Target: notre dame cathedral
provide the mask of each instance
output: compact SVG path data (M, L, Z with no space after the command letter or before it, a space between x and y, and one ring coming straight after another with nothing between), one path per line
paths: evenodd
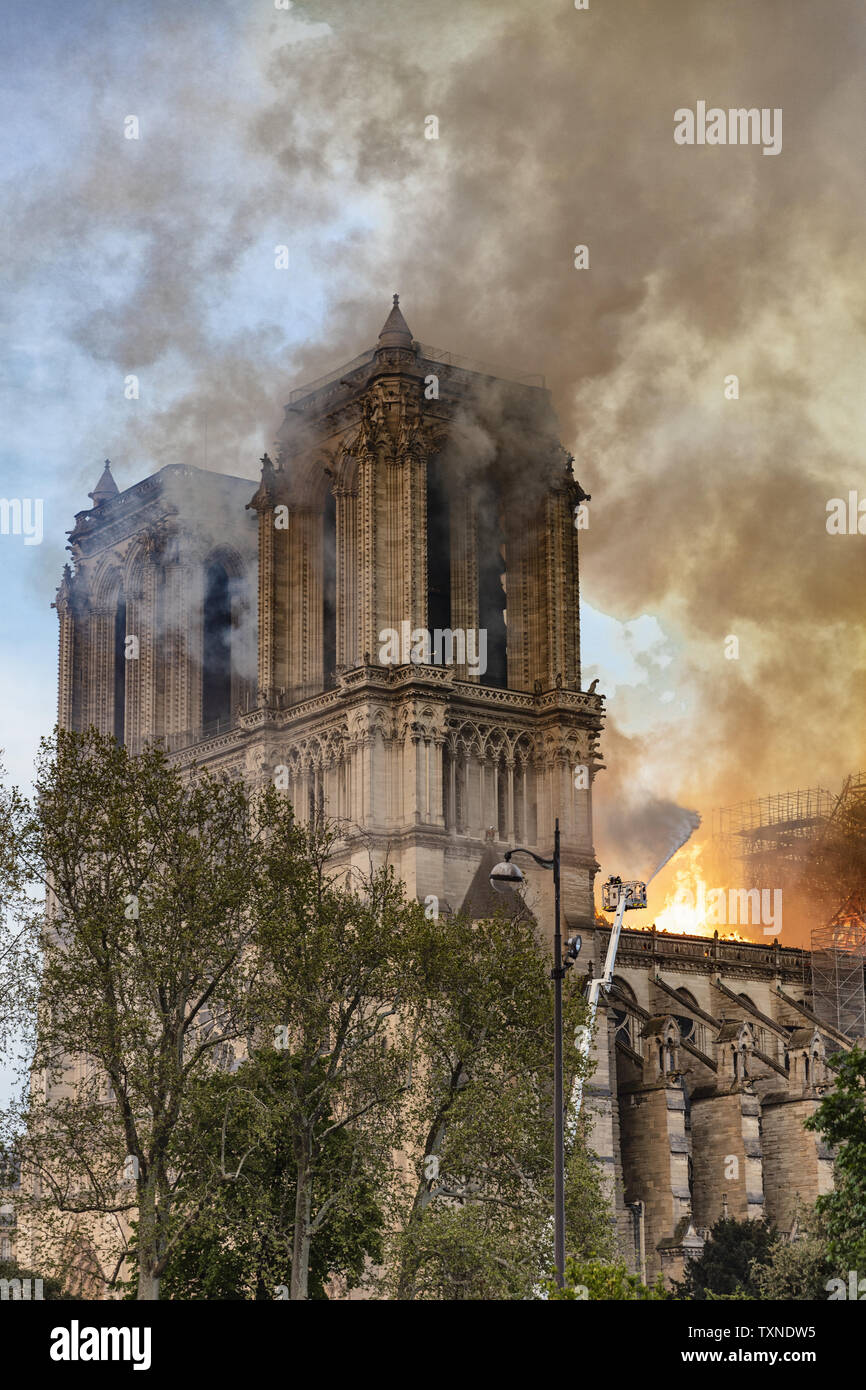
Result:
M550 395L538 382L506 380L414 340L395 298L376 345L324 379L293 392L259 483L177 464L119 492L108 464L69 536L72 558L59 589L59 723L111 732L134 750L159 738L178 759L234 770L254 784L280 778L301 818L323 813L339 826L338 863L392 862L411 895L481 919L490 910L489 869L516 843L549 855L557 816L562 830L562 892L566 928L585 937L580 967L600 973L608 937L593 904L592 783L599 769L603 698L581 688L576 508L588 500L559 441ZM624 1250L637 1272L678 1274L717 1216L768 1216L787 1230L795 1220L797 1197L807 1204L832 1184L832 1157L802 1125L826 1086L825 1052L851 1043L810 1008L807 951L635 930L624 931L614 986L603 1002L590 1099L594 1146L605 1171ZM541 925L552 921L550 874L528 874L530 903Z
M60 724L112 732L134 749L158 737L173 751L259 779L282 776L300 816L323 811L342 828L341 858L388 856L412 894L458 909L487 877L490 856L501 843L547 844L558 814L564 834L564 904L569 918L593 922L590 789L575 789L574 766L595 767L603 699L580 690L576 504L583 496L560 444L548 393L539 386L497 379L432 356L412 338L396 299L375 348L306 390L294 392L276 441L276 463L264 456L260 484L174 464L120 494L108 465L69 537L75 574L67 568L57 599L60 627ZM401 658L386 650L386 634L445 633L444 662L422 646Z

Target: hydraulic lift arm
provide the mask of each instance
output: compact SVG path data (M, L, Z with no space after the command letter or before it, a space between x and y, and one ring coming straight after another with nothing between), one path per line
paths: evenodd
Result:
M590 982L588 994L588 1022L578 1030L575 1039L575 1045L582 1059L588 1058L594 1031L600 990L609 988L613 978L624 913L626 910L646 908L646 884L640 881L622 882L620 878L611 877L603 886L603 906L609 909L615 906L616 914L608 945L603 974ZM583 1078L578 1076L573 1089L567 1128L570 1141L573 1137L582 1102Z

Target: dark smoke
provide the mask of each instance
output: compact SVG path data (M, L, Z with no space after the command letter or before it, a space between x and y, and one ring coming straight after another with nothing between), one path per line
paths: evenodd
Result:
M93 2L57 71L34 73L47 93L86 82L73 143L47 173L10 184L6 270L15 292L49 282L48 329L104 373L106 402L128 371L141 371L146 394L135 412L95 401L89 424L67 439L70 468L81 468L82 501L108 451L125 485L169 462L200 462L206 424L211 468L254 478L291 388L374 344L396 290L415 337L460 354L546 375L580 482L593 497L591 528L582 539L582 592L588 604L624 622L651 613L677 648L669 679L677 704L662 707L649 689L626 727L621 700L612 700L594 809L610 861L629 858L633 841L617 828L622 754L635 756L642 784L701 811L793 786L834 785L865 762L866 542L825 532L826 501L863 485L862 327L866 312L861 231L866 213L860 133L866 126L866 32L860 0L731 0L723 6L668 0L609 0L580 13L563 0L496 0L477 6L454 0L307 0L287 13L263 6L153 3L131 42L117 42L120 6ZM751 148L681 148L673 143L673 110L699 101L784 109L784 149L776 158ZM119 121L146 98L140 145L119 139ZM263 281L276 241L290 244L292 272ZM590 270L574 270L573 247L590 246ZM723 398L727 374L740 377L739 400ZM439 117L439 140L424 140L425 116ZM723 655L727 635L739 637L738 660ZM650 865L669 847L646 846ZM606 655L584 649L585 668ZM114 265L107 289L97 271Z

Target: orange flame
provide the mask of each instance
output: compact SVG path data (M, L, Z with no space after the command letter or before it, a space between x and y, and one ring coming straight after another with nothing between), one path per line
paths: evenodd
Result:
M714 922L707 922L707 899L709 891L703 872L702 861L703 845L695 844L677 856L673 882L667 892L662 908L654 916L656 931L712 938L717 928ZM724 939L746 942L750 939L732 930L719 929L719 936ZM639 923L643 929L651 929L652 919L646 925ZM639 924L628 922L629 927Z

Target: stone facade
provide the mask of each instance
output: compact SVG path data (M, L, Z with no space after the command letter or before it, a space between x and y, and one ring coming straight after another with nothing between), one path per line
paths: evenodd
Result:
M718 1218L768 1219L785 1232L793 1228L798 1205L807 1206L832 1187L833 1156L819 1138L802 1127L832 1080L825 1065L828 1053L851 1048L851 1039L817 1021L810 1008L808 952L778 946L658 933L654 930L623 931L613 984L607 1000L607 1028L599 1027L599 1050L605 1054L588 1092L607 1124L610 1140L602 1155L610 1166L620 1240L634 1270L680 1278L684 1260L701 1248L703 1236ZM591 950L592 971L600 973L609 932L598 928ZM616 1147L611 1116L619 1115L620 1143Z
M177 758L235 771L257 785L276 778L303 819L325 812L340 828L336 859L347 869L389 859L413 896L483 915L477 888L503 850L517 843L549 855L557 816L562 830L562 898L566 930L580 928L593 969L600 972L607 941L593 904L592 784L599 765L603 697L581 688L576 505L586 499L562 446L547 391L464 367L414 341L395 299L376 346L313 387L294 393L258 484L177 464L119 493L108 466L69 537L72 558L58 591L60 725L113 732L133 748L161 738ZM625 931L612 991L600 1010L595 1073L586 1092L595 1148L606 1172L623 1248L635 1270L676 1275L701 1244L700 1232L724 1212L791 1223L797 1194L808 1202L831 1182L831 1157L801 1127L825 1085L824 1053L848 1041L816 1025L805 1002L804 952ZM383 633L407 630L487 635L486 671L456 644L446 658L383 660ZM543 924L552 922L552 875L527 872L529 904Z
M598 763L603 697L580 690L576 504L584 498L558 437L548 392L440 361L414 341L396 302L373 350L287 405L273 461L264 455L259 486L187 467L171 467L120 494L107 468L69 538L75 569L67 568L56 602L60 620L59 707L61 725L115 731L133 747L160 737L181 757L237 770L253 782L280 778L301 817L326 812L343 830L336 857L347 865L390 859L412 894L461 907L485 850L517 841L549 852L558 815L563 839L563 904L568 922L592 922L595 862L591 833L591 783ZM475 670L456 639L448 661L382 661L383 633L406 630L486 635L487 671ZM544 921L551 887L539 873L530 888ZM585 765L589 787L576 789L573 768ZM123 643L132 637L134 657L124 656Z

